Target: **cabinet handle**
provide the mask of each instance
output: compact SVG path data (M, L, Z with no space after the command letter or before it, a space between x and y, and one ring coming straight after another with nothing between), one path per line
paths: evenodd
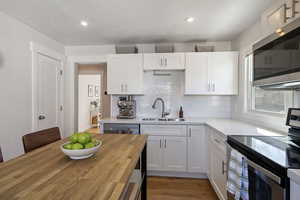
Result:
M189 137L191 137L191 128L189 128Z
M165 138L165 149L167 146L167 140Z
M211 85L212 84L208 83L208 89L209 93L211 90Z
M160 66L163 66L163 58L161 58L160 61Z
M162 148L162 140L160 140L160 148Z
M225 163L226 162L222 161L222 174L225 174L226 170L225 169Z
M215 83L212 84L213 90L214 93L215 91Z
M168 63L167 62L167 58L165 58L165 65L166 67Z

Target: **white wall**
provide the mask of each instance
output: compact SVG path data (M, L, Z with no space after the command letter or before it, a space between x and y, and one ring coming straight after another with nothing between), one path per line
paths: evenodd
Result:
M64 53L64 47L59 43L36 31L24 24L0 12L0 22L1 26L0 33L0 109L0 126L1 130L0 135L0 145L6 161L23 153L23 147L21 137L31 131L32 106L31 75L31 52L29 48L30 42L32 41L45 46L58 52Z
M92 101L99 100L100 97L96 97L94 91L93 92L93 97L88 97L88 85L93 85L94 90L95 86L99 86L99 90L102 88L100 87L101 79L101 74L95 75L80 74L78 80L78 131L81 132L91 128L90 123L90 102ZM101 95L100 90L98 94Z
M161 103L159 102L156 109L152 109L152 105L154 101L158 96L164 99L166 107L166 111L171 113L170 117L178 117L179 108L182 106L184 111L184 117L212 117L231 118L231 96L184 96L184 85L185 87L184 71L169 71L170 76L154 76L152 71L148 71L144 73L144 96L136 96L135 99L137 103L137 117L161 117ZM118 96L113 96L112 101L112 114L115 118L118 114L118 108L117 106Z
M252 45L259 40L263 39L262 27L260 21L258 21L252 26L247 30L240 35L237 39L232 42L232 46L233 50L240 51L239 76L239 96L233 98L233 105L232 114L233 118L243 120L255 124L276 130L286 131L288 127L285 126L285 120L286 120L285 116L281 117L273 115L262 114L260 113L247 112L246 107L246 98L247 100L245 77L246 77L244 61L244 57L248 54L252 52Z

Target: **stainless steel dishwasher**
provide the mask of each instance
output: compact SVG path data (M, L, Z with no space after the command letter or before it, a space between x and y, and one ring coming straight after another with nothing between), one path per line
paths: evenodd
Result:
M140 126L139 124L135 124L117 123L105 123L103 128L104 132L104 134L140 134Z

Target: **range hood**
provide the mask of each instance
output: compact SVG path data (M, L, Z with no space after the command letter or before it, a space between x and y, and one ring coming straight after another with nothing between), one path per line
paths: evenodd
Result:
M253 85L258 86L265 89L276 90L293 90L300 89L300 19L297 19L286 26L279 29L274 33L262 40L253 45L253 50L254 54L253 67L254 68L253 75Z

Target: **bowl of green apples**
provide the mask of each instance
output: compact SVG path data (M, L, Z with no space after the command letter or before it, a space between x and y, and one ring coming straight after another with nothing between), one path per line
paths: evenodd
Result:
M84 159L88 158L94 155L98 150L102 144L101 140L94 139L90 133L74 133L69 139L69 141L61 145L61 147L60 147L64 154L75 160Z

